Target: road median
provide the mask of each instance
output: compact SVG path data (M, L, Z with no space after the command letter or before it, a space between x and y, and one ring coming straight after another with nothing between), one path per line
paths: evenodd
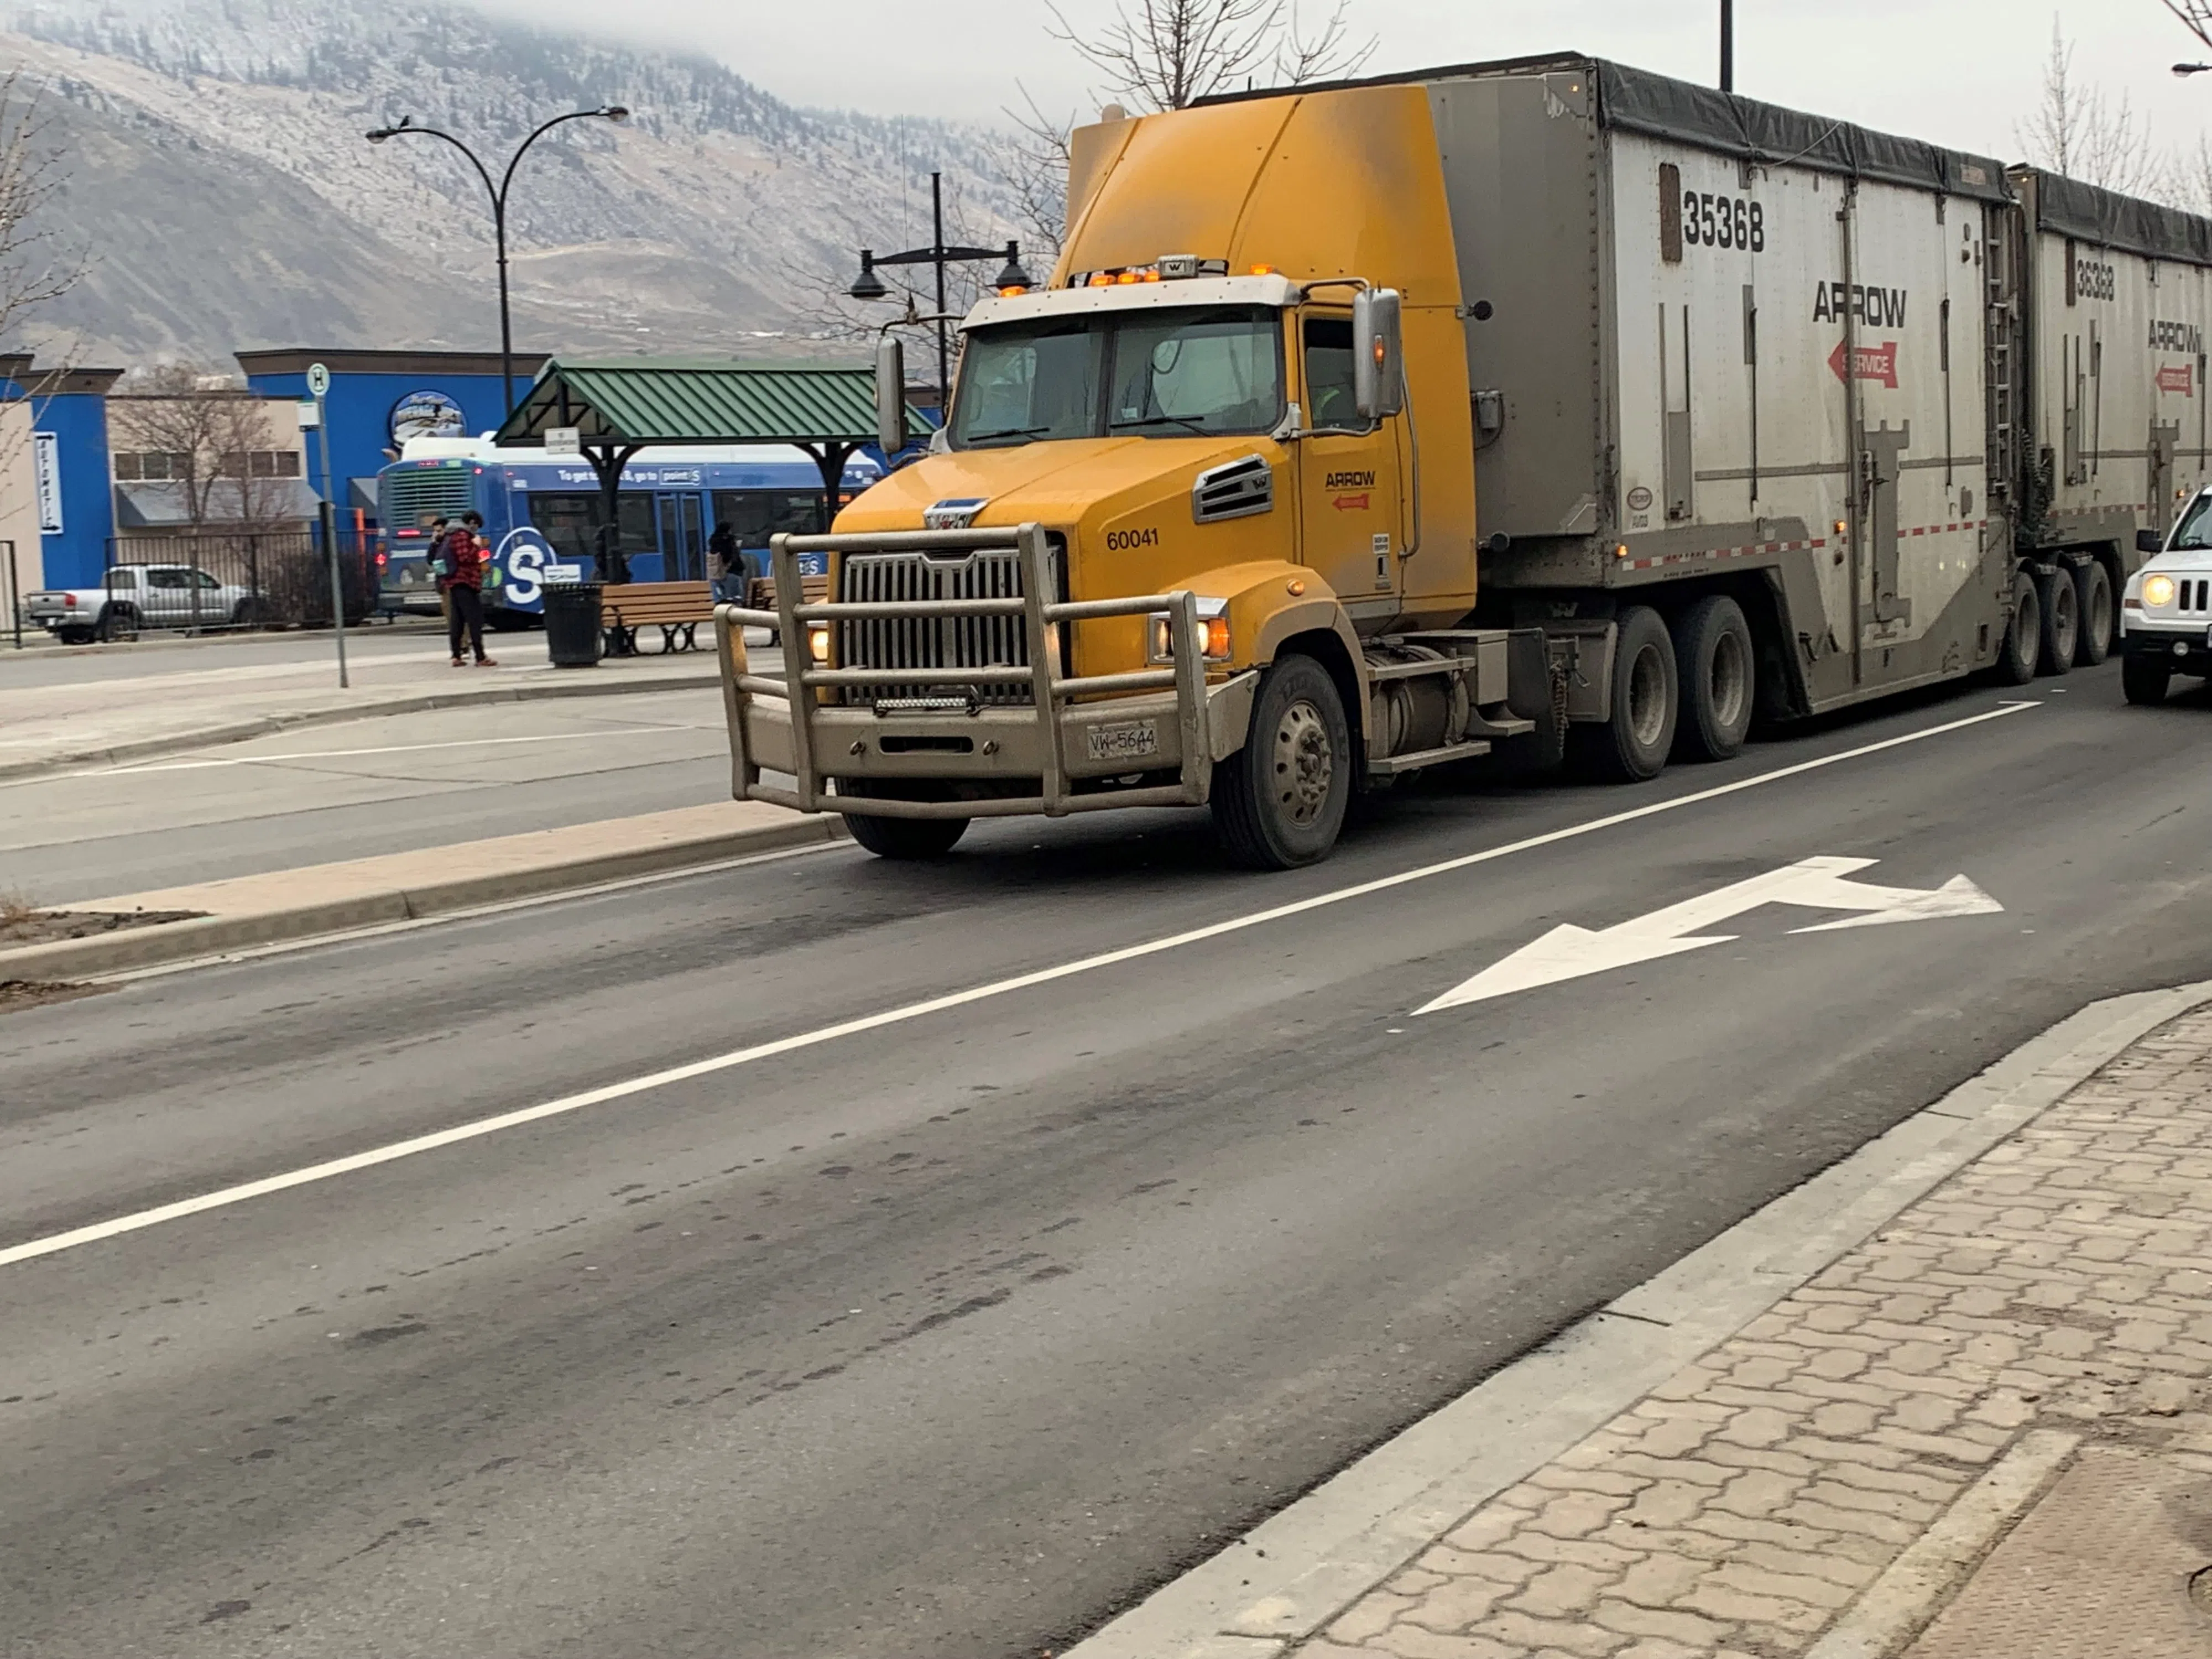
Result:
M751 802L732 801L73 903L70 911L118 914L193 912L191 919L115 929L90 936L0 950L0 982L79 980L392 922L419 920L489 904L582 890L616 881L686 870L757 854L829 842L842 835L842 821Z

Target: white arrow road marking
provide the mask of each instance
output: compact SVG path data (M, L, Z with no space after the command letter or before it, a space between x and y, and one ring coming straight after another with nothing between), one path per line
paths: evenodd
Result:
M2004 908L1962 874L1933 890L1901 889L1846 881L1844 876L1877 862L1873 859L1815 856L1597 931L1565 923L1416 1010L1419 1015L1730 941L1737 936L1704 934L1699 931L1761 906L1776 903L1856 912L1844 919L1791 930L1801 933L2000 911Z

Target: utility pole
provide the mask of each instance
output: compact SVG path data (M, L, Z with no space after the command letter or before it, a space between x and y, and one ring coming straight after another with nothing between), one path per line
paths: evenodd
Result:
M1733 11L1733 0L1720 0L1720 57L1719 88L1725 93L1732 93L1734 89L1733 61L1734 50Z

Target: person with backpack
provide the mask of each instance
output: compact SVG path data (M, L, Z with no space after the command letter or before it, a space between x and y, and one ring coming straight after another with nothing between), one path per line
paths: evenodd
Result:
M448 532L434 556L444 561L439 585L447 605L448 636L453 667L466 666L462 650L465 629L477 666L495 666L497 663L485 653L483 641L483 614L482 601L485 546L478 533L483 520L473 509L463 515L462 524Z
M744 604L744 583L747 569L733 526L726 520L718 521L707 544L711 560L709 569L713 594L718 603Z

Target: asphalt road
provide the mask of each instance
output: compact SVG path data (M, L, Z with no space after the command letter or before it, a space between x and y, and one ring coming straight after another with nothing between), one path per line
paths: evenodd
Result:
M1391 800L1324 867L1274 878L1228 873L1194 817L991 825L940 867L879 865L848 848L171 975L0 1020L0 1644L8 1659L238 1656L991 1659L1053 1650L1389 1434L2094 998L2212 975L2205 851L2212 819L2212 699L2126 709L2109 667L2013 694L1980 688L1833 725L1638 789L1438 790ZM1828 914L1771 908L1735 919L1731 943L1421 1017L1410 1012L1563 921L1598 928L1818 854L1879 859L1863 879L1926 889L1965 873L2002 912L1798 935ZM353 1168L13 1263L6 1249L242 1182L350 1157ZM550 1103L551 1114L386 1162L359 1157L413 1137ZM1706 791L1991 712L2020 694L2037 706L1714 796Z
M731 790L727 741L718 693L708 687L684 690L508 703L379 717L296 729L252 740L0 782L0 887L52 905L726 800Z

